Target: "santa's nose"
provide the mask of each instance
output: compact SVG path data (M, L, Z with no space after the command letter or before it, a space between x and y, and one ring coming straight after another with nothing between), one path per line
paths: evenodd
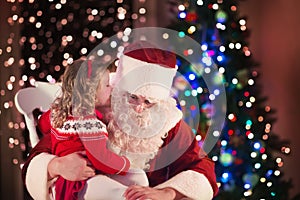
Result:
M136 105L135 108L135 112L139 113L143 112L144 108L144 105L142 104L138 104L140 105Z

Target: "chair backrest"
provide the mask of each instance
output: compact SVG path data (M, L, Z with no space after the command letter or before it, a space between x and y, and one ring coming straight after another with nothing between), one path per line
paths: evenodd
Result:
M36 131L36 123L33 115L33 111L38 108L43 112L49 109L51 104L55 99L57 97L61 94L61 86L58 84L54 84L43 82L35 81L35 87L30 87L19 90L16 94L14 98L16 107L19 112L24 115L26 126L29 132L29 137L32 148L38 143L39 139L38 135Z

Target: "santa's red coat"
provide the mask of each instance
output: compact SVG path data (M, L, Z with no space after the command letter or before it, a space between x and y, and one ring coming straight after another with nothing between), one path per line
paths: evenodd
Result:
M205 152L199 147L198 143L193 134L189 126L182 120L177 123L175 127L170 130L167 137L164 139L164 143L157 155L150 163L150 169L147 174L149 180L150 186L155 186L162 183L178 174L183 171L190 170L198 172L202 174L207 178L211 185L215 196L218 191L218 187L216 182L216 178L214 168L214 162L208 158ZM44 152L51 153L51 143L50 134L45 134L38 144L31 151L29 156L22 169L22 175L25 182L27 168L31 160L37 155ZM43 132L46 133L50 131L44 127L51 126L44 120L46 124L42 125L44 129Z

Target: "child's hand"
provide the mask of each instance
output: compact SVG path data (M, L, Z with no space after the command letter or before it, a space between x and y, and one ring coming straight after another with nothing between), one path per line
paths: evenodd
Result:
M56 177L57 176L61 176L65 179L67 180L74 181L86 180L86 179L95 175L95 170L89 166L88 165L87 161L84 157L84 152L78 152L70 154L69 154L65 156L53 158L48 165L48 172L49 176L48 179L51 179Z

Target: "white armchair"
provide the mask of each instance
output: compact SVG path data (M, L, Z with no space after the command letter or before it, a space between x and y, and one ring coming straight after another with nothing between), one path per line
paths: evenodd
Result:
M57 97L61 94L61 86L58 84L52 84L47 82L43 82L35 81L35 87L30 87L19 90L16 94L14 99L16 107L19 112L24 115L26 126L29 131L29 137L31 144L32 148L38 143L39 139L38 135L36 131L36 123L33 115L33 111L38 108L43 112L48 110L51 104L55 99Z

